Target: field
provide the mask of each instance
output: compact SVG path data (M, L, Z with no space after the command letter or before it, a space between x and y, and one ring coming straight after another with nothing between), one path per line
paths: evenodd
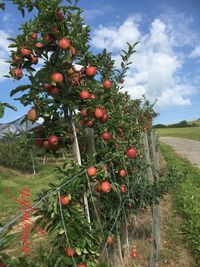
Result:
M0 193L1 215L1 222L6 223L21 212L21 207L15 203L13 203L12 197L16 197L16 198L20 195L19 191L24 187L30 191L30 203L34 203L33 201L37 198L37 194L43 189L48 188L48 183L55 181L55 177L54 168L50 165L44 165L41 170L38 174L32 175L13 170L0 166L0 189L1 195Z
M19 214L21 206L17 205L13 205L13 201L9 197L5 198L5 189L7 186L10 193L19 196L19 190L25 187L30 190L30 201L32 203L42 189L47 188L49 182L55 181L54 167L48 164L43 166L38 174L32 175L9 169L9 168L0 167L0 178L2 182L0 189L3 193L0 197L0 202L4 204L1 207L1 214L2 222L5 223L9 222L14 216ZM180 218L174 211L171 198L174 200L174 196L168 195L161 200L161 223L162 249L160 267L177 267L181 265L183 267L190 266L194 266L194 261L185 245L183 237L181 233ZM32 250L30 258L29 257L30 262L40 259L41 261L46 248L50 246L50 236L42 237L37 235L32 237L31 236ZM149 229L151 216L149 212L147 212L137 219L143 222L139 229L142 231ZM143 255L143 259L148 265L148 257L149 249L145 240L134 240L138 242L144 251L140 250ZM8 252L13 255L18 255L19 251L19 247L17 243ZM163 164L163 159L161 165L162 171L166 172L166 163ZM168 150L163 146L163 152L167 157ZM45 265L40 266L44 267Z
M186 128L166 128L158 129L156 130L159 136L168 136L175 137L186 138L194 140L196 140L200 141L200 127L190 127Z
M162 144L161 146L161 150L168 164L169 165L176 169L177 173L182 173L187 176L187 180L177 189L172 192L172 200L174 208L183 219L182 228L181 230L184 235L186 242L186 246L191 249L191 253L196 257L198 265L200 262L200 238L199 240L200 232L200 205L199 207L200 199L200 172L198 168L192 167L188 161L184 160L179 156L173 152L173 151L169 146Z

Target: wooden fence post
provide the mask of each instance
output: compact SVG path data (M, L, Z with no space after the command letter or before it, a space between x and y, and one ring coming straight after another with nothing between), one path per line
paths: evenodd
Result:
M147 133L146 131L143 135L144 152L145 154L145 160L148 166L147 169L147 176L152 183L154 179L152 170L151 165L150 153L149 149L149 145Z
M159 162L156 154L156 145L153 133L151 132L149 141L148 138L147 132L145 132L143 138L144 145L145 159L148 166L147 169L147 175L149 179L153 184L154 180L154 173L158 178L158 174ZM152 236L153 240L151 244L150 266L151 267L158 267L158 254L160 251L160 235L159 231L160 225L159 226L160 220L159 209L159 205L153 205L152 208ZM152 159L154 163L154 167L152 171L152 168Z
M35 166L33 154L33 150L31 149L30 148L31 157L33 170L34 176L36 173Z
M91 159L94 155L96 151L95 149L95 145L94 130L93 128L89 128L89 127L85 129L86 135L86 153L89 159ZM99 193L96 191L93 192L93 193L96 198L95 205L96 210L97 214L95 212L91 215L95 218L98 216L100 220L100 193Z
M86 152L89 158L90 158L94 155L95 151L95 144L94 133L94 129L92 128L87 128L85 129L86 133Z
M118 231L117 236L117 241L118 245L119 255L121 263L121 267L124 267L124 261L122 253L122 246L121 241L120 234Z
M72 121L72 127L74 139L73 148L74 157L78 165L81 166L81 157L79 147L76 131L74 123ZM84 203L86 211L87 219L89 224L90 230L91 228L91 220L89 208L88 199L85 193L83 195Z
M156 245L156 249L157 263L157 265L159 260L158 258L161 251L161 247L160 228L160 204L158 201L158 204L154 205L153 208L153 235L155 239ZM151 136L152 152L152 156L154 163L154 176L156 181L159 180L160 166L158 148L157 137L154 131L151 131Z

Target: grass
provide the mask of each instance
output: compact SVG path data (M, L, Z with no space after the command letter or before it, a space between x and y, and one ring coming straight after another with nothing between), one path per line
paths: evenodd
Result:
M29 198L31 205L37 197L37 193L41 192L42 189L48 188L48 183L55 181L54 167L50 165L44 165L39 173L34 175L26 174L21 172L6 168L0 166L0 193L1 191L0 198L0 213L1 223L6 223L10 220L17 215L21 213L21 206L12 200L11 196L17 197L20 196L19 189L20 191L24 187L30 190L30 196Z
M198 120L188 121L189 125L190 124L194 123L200 126L200 119L196 119Z
M200 141L200 127L190 127L186 128L166 128L158 129L156 130L159 136L166 136L175 137L186 138L194 140L196 140Z
M23 174L19 172L6 168L0 167L0 190L2 191L8 186L13 192L17 194L17 189L21 189L22 187L26 187L31 190L31 194L30 199L32 203L36 197L37 193L42 189L47 187L48 183L55 180L54 166L48 165L47 166L43 166L42 170L36 175ZM183 241L180 239L179 229L176 228L178 224L173 215L172 211L169 207L167 213L166 206L170 204L168 198L163 204L163 216L162 220L165 221L165 226L162 233L164 241L163 245L164 257L161 267L175 267L180 265L176 265L177 259L179 264L179 260L183 256L178 257L178 254L182 252L182 248L179 244ZM46 235L43 237L38 235L30 240L31 242L31 254L29 258L29 262L37 262L37 258L41 260L44 256L47 249L51 246L50 241L50 237ZM0 197L0 201L4 201L4 205L1 205L0 213L1 221L7 222L21 211L21 207L13 203L11 199L5 197L5 192ZM14 255L18 256L20 252L18 243L12 247L9 251L10 255ZM142 255L144 247L150 248L146 243L146 239L143 239L144 245L141 251L141 255ZM188 263L188 254L183 259L184 263ZM192 265L184 265L184 264L180 266L194 266ZM41 267L47 266L41 264ZM134 265L132 266L142 266L140 265ZM147 226L151 225L148 222ZM149 252L144 255L149 255ZM130 266L130 263L126 266ZM165 260L167 262L164 264Z
M47 164L40 166L40 171L38 174L32 175L7 168L0 166L0 222L5 225L18 215L23 213L21 205L14 201L11 197L13 196L17 198L20 194L19 189L20 191L24 187L30 190L30 197L26 197L30 200L30 205L33 206L35 198L37 200L37 194L43 189L49 188L48 185L49 183L54 182L55 184L55 179L56 175L54 165ZM51 239L48 235L35 234L31 234L28 240L31 245L31 252L27 259L28 259L28 262L37 262L38 258L44 258L45 252L51 245ZM20 248L21 247L22 231L19 226L20 222L18 219L11 232L16 234L12 244L6 252L10 256L15 258L23 255L22 254ZM8 187L8 193L4 191ZM45 267L47 265L40 265L41 267Z
M200 266L200 222L200 171L198 168L191 166L189 162L183 159L179 156L173 152L173 151L169 146L162 144L161 146L161 150L168 164L176 168L178 173L184 173L189 177L179 188L172 192L172 200L174 207L181 216L183 218L182 229L187 245L190 249L192 253L195 257L197 261L198 266Z

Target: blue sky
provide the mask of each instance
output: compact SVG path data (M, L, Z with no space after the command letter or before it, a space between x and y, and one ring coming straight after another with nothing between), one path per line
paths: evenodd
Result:
M155 110L161 114L155 121L155 123L172 123L186 119L191 120L200 118L200 18L200 1L198 0L127 0L122 1L116 0L98 0L94 1L80 0L80 6L85 10L84 15L86 22L91 28L91 44L93 51L97 52L101 50L105 47L112 53L118 67L120 60L120 50L126 47L125 42L130 42L141 41L137 47L137 52L132 58L133 63L127 75L124 85L134 99L144 95L153 102L157 99ZM0 123L13 120L25 114L30 107L24 108L19 102L9 98L10 90L24 81L15 82L1 77L8 71L8 67L4 62L8 57L9 54L7 37L15 36L20 25L24 21L21 17L15 6L12 6L9 1L6 1L7 6L5 12L1 12L0 22L0 100L14 104L19 110L16 112L6 109L4 118L0 120Z

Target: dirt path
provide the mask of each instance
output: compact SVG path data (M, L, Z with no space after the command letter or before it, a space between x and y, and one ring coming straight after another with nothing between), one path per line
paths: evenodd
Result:
M197 141L183 138L167 137L160 137L160 141L171 146L174 150L177 153L181 156L186 158L188 160L194 165L200 168L200 141Z

